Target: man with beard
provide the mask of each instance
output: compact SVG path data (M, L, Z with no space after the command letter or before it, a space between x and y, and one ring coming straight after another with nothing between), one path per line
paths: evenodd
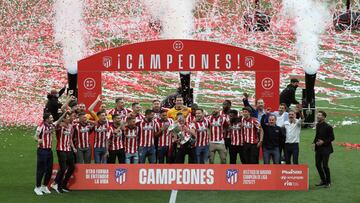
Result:
M67 186L69 180L75 169L74 156L74 152L76 153L77 151L73 143L73 130L72 125L70 121L70 114L67 112L62 122L56 126L57 147L56 147L59 165L60 169L58 171L56 176L55 181L51 186L56 192L61 193L66 192L70 192Z
M165 159L167 164L168 163L172 163L171 156L170 158L171 152L170 154L171 150L170 148L172 143L172 138L168 129L169 126L173 125L174 121L171 119L167 117L167 112L161 109L160 114L160 118L157 119L157 131L155 135L158 141L158 149L157 153L158 157L158 163L165 163Z
M191 129L186 125L185 120L182 113L180 112L176 115L177 119L176 124L180 125L179 126L179 130L183 137L184 137L183 141L175 132L171 132L173 133L173 141L178 144L177 145L178 151L177 149L176 156L176 163L184 163L186 154L188 154L188 162L189 164L194 163L196 163L196 157L194 143L192 142L190 137L192 137L192 139L195 139L196 135L195 129ZM190 140L186 141L184 141L188 139Z
M246 160L245 161L244 146L244 139L242 131L242 125L241 120L243 119L238 117L239 114L237 110L230 110L229 115L229 124L228 133L230 136L231 140L231 144L229 148L230 162L230 164L236 164L236 162L238 154L239 154L241 163L245 164Z
M132 110L131 114L130 112L131 116L135 117L136 123L137 123L141 122L144 118L144 115L141 114L141 107L139 103L138 102L134 102L133 104L132 102Z
M261 121L262 116L266 114L265 105L264 100L262 99L258 99L256 102L256 109L253 108L250 104L248 100L249 95L246 93L244 93L243 96L243 103L244 107L246 107L250 108L251 112L250 115L258 120L259 124Z
M110 110L109 113L110 114L112 115L117 114L119 115L121 119L125 121L125 117L131 112L133 111L127 108L125 108L125 102L123 98L119 97L120 98L116 98L115 101L116 106L115 108Z
M204 164L208 161L209 149L209 133L208 131L210 127L210 124L208 120L204 118L204 113L203 109L198 108L196 111L195 117L195 121L189 124L190 129L194 129L196 133L195 151L196 155L196 163L203 164Z
M289 110L289 120L284 123L286 131L285 152L285 158L286 164L291 164L291 156L293 160L293 164L298 164L299 150L300 135L302 124L304 117L304 116L301 110L301 116L298 120L296 117L296 112L293 110Z
M112 117L113 121L109 126L107 138L107 145L106 143L108 158L108 163L114 164L116 162L116 158L118 159L118 163L125 163L125 153L123 139L123 134L122 129L123 131L124 127L121 123L121 119L119 115L115 114Z
M198 110L198 105L195 103L193 103L191 107L191 113L188 114L185 121L187 125L188 125L194 121L195 119L195 115L197 108Z
M331 183L330 169L329 168L328 164L331 152L332 154L333 152L332 141L336 140L335 139L333 129L333 127L326 122L326 120L327 114L323 111L319 111L317 114L317 119L318 123L316 125L316 134L313 143L313 147L315 151L315 157L316 167L320 176L321 180L319 184L315 185L317 186L321 186L330 187Z
M215 106L214 111L213 109L212 115L207 118L209 120L210 128L210 132L209 157L209 161L212 165L214 163L215 153L218 152L220 157L221 164L225 164L226 162L226 155L227 153L224 140L224 135L227 129L227 121L226 117L220 115L220 111L221 111L219 106Z
M229 118L229 112L230 114L232 104L230 100L225 100L222 105L223 107L222 111L220 111L220 115L224 117L228 122ZM226 133L226 131L224 131L224 140L226 149L229 150L229 149L231 145L231 141L230 134Z
M136 125L136 123L135 118L130 116L126 118L126 125L124 130L123 131L124 140L125 152L125 163L128 164L132 163L136 165L139 161L138 147L139 129Z
M61 122L65 115L65 113L55 122L53 124L53 116L49 113L44 113L43 117L43 121L37 128L35 133L34 138L37 143L37 157L36 180L36 185L33 191L38 195L49 194L51 193L48 188L48 185L50 181L52 173L53 165L52 141L52 133L54 132L55 126L57 126L59 122ZM43 181L43 185L41 185L42 179Z
M292 78L289 85L280 93L280 103L285 103L287 107L288 108L289 108L291 104L299 104L295 97L296 90L298 86L299 82L299 80L295 78Z
M251 110L252 109L248 107L244 107L243 110L243 117L241 121L243 127L242 130L243 135L244 139L244 144L245 164L258 164L259 162L259 150L262 145L263 139L263 132L261 126L259 122L256 118L250 116Z
M138 125L139 129L139 163L145 163L146 159L147 156L149 163L155 163L156 159L156 153L154 143L154 138L156 131L156 127L157 123L152 119L154 118L154 114L152 110L148 108L145 112L145 118L140 121Z
M107 135L109 127L109 123L106 118L106 114L104 111L101 111L97 112L97 117L100 119L96 122L95 127L95 132L94 151L94 156L95 162L96 164L105 163L107 162L106 145Z
M75 145L77 149L76 158L76 162L82 164L86 163L87 164L91 163L91 150L89 141L89 137L92 133L94 130L94 123L90 121L88 121L85 112L81 112L80 114L79 112L79 122L74 124L74 133L75 141L76 139Z

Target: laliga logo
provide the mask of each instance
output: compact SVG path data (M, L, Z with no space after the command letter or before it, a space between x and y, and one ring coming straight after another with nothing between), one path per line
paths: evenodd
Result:
M262 87L266 90L267 90L271 89L274 85L274 82L271 78L267 77L263 79L261 83Z
M104 58L103 56L103 61L102 62L104 67L107 68L111 67L112 63L112 57L106 56Z
M96 84L95 80L92 78L86 78L83 83L84 88L88 90L91 90L95 88Z
M174 50L179 52L183 50L184 46L184 44L180 41L175 41L173 44L173 48Z
M245 59L245 63L246 67L250 68L253 67L255 62L254 57L250 56L246 56Z

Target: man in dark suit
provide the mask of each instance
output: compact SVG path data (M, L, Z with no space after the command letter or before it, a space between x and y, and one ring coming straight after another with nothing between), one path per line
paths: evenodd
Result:
M316 167L320 176L321 180L319 184L316 184L316 186L321 186L330 187L331 184L330 171L328 164L329 160L330 154L333 153L332 141L334 141L334 134L332 126L328 124L325 120L327 115L324 111L319 111L317 114L317 118L318 122L316 125L316 135L313 142L313 146L315 151L315 155Z
M295 97L296 90L298 86L299 82L299 80L295 78L292 78L289 85L281 92L280 97L280 103L284 103L288 106L286 107L289 108L291 104L299 104Z

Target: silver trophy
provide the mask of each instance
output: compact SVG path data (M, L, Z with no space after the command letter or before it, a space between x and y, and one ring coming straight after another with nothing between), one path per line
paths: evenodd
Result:
M177 123L175 123L170 126L169 125L168 132L172 132L173 134L177 136L177 137L180 141L181 146L182 145L186 143L190 140L192 144L193 142L194 144L194 138L193 140L192 136L184 136L183 132L181 130L181 126Z

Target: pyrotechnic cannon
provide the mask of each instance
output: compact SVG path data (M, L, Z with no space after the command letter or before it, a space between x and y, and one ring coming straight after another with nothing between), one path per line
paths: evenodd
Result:
M305 73L305 89L303 89L302 94L302 103L303 111L305 118L304 124L313 124L315 120L315 112L316 108L315 103L315 92L314 90L316 78L316 74L311 74Z

